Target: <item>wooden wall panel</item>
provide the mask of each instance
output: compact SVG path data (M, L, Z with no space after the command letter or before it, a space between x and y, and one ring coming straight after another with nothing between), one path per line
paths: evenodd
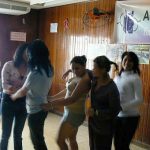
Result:
M69 62L73 56L78 55L86 55L89 44L95 43L110 43L112 34L113 32L113 14L111 18L112 19L110 23L105 23L105 25L104 26L100 26L97 28L90 28L84 25L83 22L83 16L87 10L94 8L92 7L97 7L102 9L108 11L114 10L114 6L115 0L100 0L102 1L87 3L89 2L83 3L79 3L71 5L68 5L60 7L56 7L43 10L41 10L40 15L40 27L39 34L41 38L45 41L48 46L50 50L51 55L51 59L53 63L55 70L55 76L54 81L55 85L64 85L64 81L61 78L63 72L67 70L70 66L69 67ZM54 23L57 22L58 24L58 33L50 33L50 23ZM67 30L64 29L64 21L67 17L69 20L69 29ZM59 90L53 88L54 93Z
M144 101L141 107L140 108L141 118L139 127L136 135L136 139L145 143L150 144L150 127L149 129L150 125L150 65L142 65L140 66L141 72L141 80L142 78L143 91Z
M45 41L47 45L50 50L50 55L52 62L54 66L55 72L54 80L51 93L54 94L61 90L65 87L65 82L61 78L63 73L70 67L69 63L72 57L76 55L86 55L89 44L105 44L113 42L112 34L113 36L114 14L111 18L111 21L107 23L102 18L100 23L104 25L97 28L92 28L87 26L83 24L83 17L86 11L92 9L93 7L97 7L104 10L109 11L114 11L115 4L115 0L105 0L95 1L95 2L91 0L91 2L87 2L57 7L41 10L39 15L40 19L39 30L39 36ZM149 65L142 65L141 68L142 72L141 76L143 83L144 102L141 108L141 119L139 128L136 134L135 139L136 139L142 142L150 144L150 108L150 103L150 69ZM50 33L50 23L54 23L58 23L58 33ZM69 21L69 29L67 30L64 29L64 21L67 17ZM91 67L92 63L91 61L88 61L88 66L86 67ZM59 110L60 111L64 110L61 107Z

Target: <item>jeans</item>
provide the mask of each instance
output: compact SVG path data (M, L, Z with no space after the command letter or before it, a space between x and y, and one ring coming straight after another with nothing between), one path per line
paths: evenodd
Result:
M31 140L34 146L34 149L37 150L47 150L47 148L44 138L44 123L47 116L48 112L41 111L39 112L38 112L34 114L29 114L28 117L28 123L30 131Z
M27 114L25 104L25 97L21 98L20 98L14 102L13 102L8 94L3 93L2 100L2 134L1 139L0 150L7 150L8 146L8 141L11 133L13 121L14 123L13 133L14 143L14 150L22 150L22 133L24 126Z
M116 129L114 138L114 142L115 150L130 150L130 144L133 137L138 126L139 122L140 116L137 116L133 117L118 117L117 120L116 125Z
M89 138L89 140L90 150L111 150L112 140L113 136L114 128L115 119L109 120L98 121L97 117L95 116L91 117L89 117L88 122Z

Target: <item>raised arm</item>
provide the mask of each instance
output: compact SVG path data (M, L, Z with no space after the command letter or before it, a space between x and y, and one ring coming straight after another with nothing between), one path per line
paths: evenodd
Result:
M71 73L73 71L70 69L68 70L63 74L62 79L64 80L68 77L69 73Z
M112 62L111 69L109 75L110 73L110 78L113 79L117 76L118 76L119 72L119 69L117 64Z

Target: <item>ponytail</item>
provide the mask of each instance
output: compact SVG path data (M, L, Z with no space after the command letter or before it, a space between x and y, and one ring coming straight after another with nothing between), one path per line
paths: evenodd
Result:
M118 70L118 66L115 62L111 61L110 60L110 65L114 65L116 70Z

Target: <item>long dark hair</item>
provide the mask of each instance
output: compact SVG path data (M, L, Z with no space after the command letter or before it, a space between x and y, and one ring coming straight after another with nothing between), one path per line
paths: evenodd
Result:
M79 64L83 66L86 66L86 63L87 59L85 55L81 56L77 56L73 57L71 61L70 60L70 64L75 63Z
M122 63L122 62L125 56L129 56L131 59L133 63L133 68L132 69L134 73L138 73L138 75L140 75L139 62L139 60L137 56L134 52L124 52L121 57L121 65ZM121 74L124 70L121 66L121 69L119 73L119 77Z
M106 56L99 56L94 59L94 63L96 63L100 69L101 68L102 68L106 70L106 72L109 72L112 64L115 65L116 69L118 69L118 65L114 62L110 61Z
M13 57L14 66L17 68L21 67L20 66L20 65L25 64L26 64L26 62L23 57L24 53L28 46L28 44L26 43L22 43L24 44L19 45L16 50Z
M49 78L50 77L53 75L53 66L52 66L50 61L49 58L49 51L47 47L43 41L39 39L37 39L32 42L31 43L28 47L28 54L29 60L28 65L29 63L29 67L31 70L38 69L36 70L42 74L41 68L43 68Z

